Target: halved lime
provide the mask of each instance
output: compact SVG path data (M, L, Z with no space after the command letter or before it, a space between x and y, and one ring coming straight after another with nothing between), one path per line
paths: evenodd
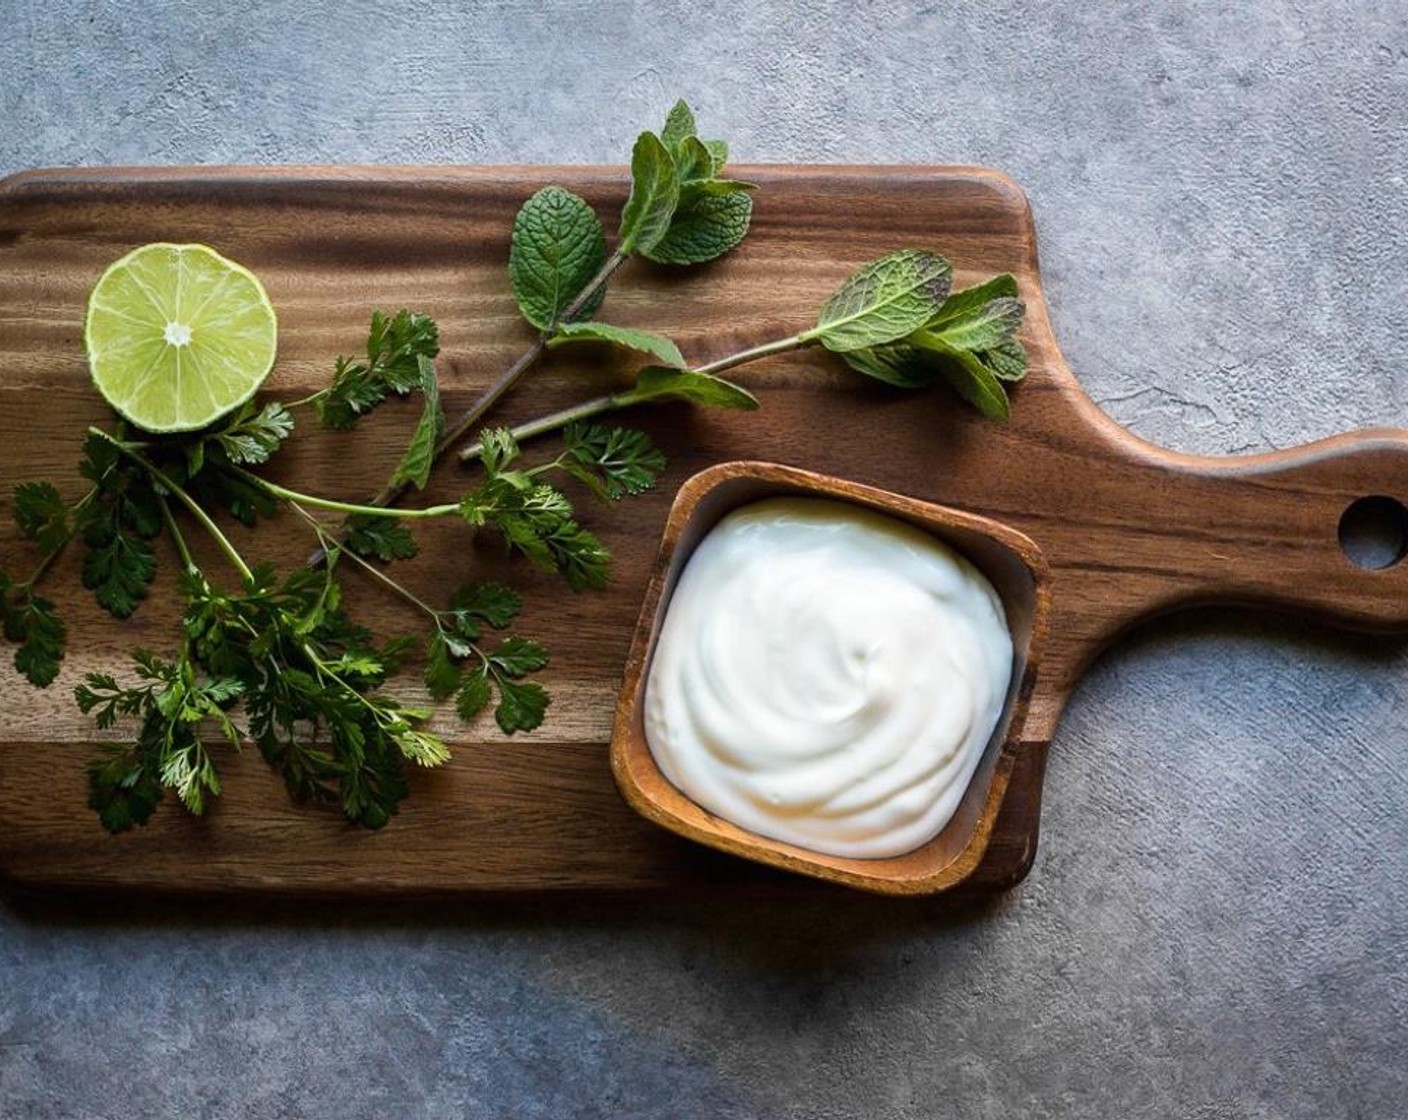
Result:
M137 248L109 266L90 295L85 326L85 342L93 380L107 402L136 425L153 433L198 429L251 398L271 370L275 357L277 329L276 314L261 283L250 271L202 244L153 243Z

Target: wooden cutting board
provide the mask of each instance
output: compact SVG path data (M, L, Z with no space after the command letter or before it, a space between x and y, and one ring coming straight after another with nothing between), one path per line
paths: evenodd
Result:
M657 491L614 508L584 510L616 555L616 580L606 592L571 597L554 579L512 569L527 598L522 627L551 646L553 708L540 732L505 740L490 726L437 721L456 751L447 770L419 774L398 819L379 834L348 829L335 815L292 806L254 751L220 758L227 792L204 820L165 804L147 828L109 839L86 807L83 766L100 734L74 707L70 687L85 670L122 668L130 646L171 649L176 621L172 594L161 590L126 624L103 616L77 582L78 557L65 556L49 586L71 625L70 651L60 681L40 692L0 665L0 876L14 886L389 894L766 886L799 891L807 885L686 843L634 816L613 787L606 748L619 676L669 503L680 481L708 464L735 458L778 460L981 513L1018 527L1042 546L1053 569L1051 633L988 854L966 885L993 889L1019 880L1035 854L1046 749L1070 691L1097 650L1142 618L1192 604L1232 602L1306 611L1353 628L1408 630L1408 563L1373 572L1351 565L1338 546L1338 523L1350 503L1373 494L1408 502L1408 432L1361 431L1285 453L1227 460L1176 455L1145 443L1113 423L1084 395L1060 356L1042 296L1032 219L1021 189L995 172L961 168L752 167L738 173L760 183L753 232L742 248L716 264L683 274L634 262L618 277L602 314L615 322L669 332L697 362L798 329L853 267L900 246L931 246L951 256L962 284L1005 270L1016 274L1029 311L1023 333L1033 364L1005 427L984 421L942 389L911 396L865 380L819 352L773 359L740 371L765 402L757 414L707 413L667 405L629 417L655 435L672 460ZM359 350L372 308L424 310L441 323L443 396L453 416L531 341L506 284L507 237L516 208L538 186L558 181L612 212L627 191L621 168L553 168L325 168L35 172L0 183L0 535L0 564L24 571L34 558L16 533L7 503L16 481L49 477L76 494L80 433L106 414L88 379L80 335L86 293L105 265L135 245L156 240L207 242L257 271L281 315L280 359L271 390L297 396L326 384L335 355ZM307 490L356 499L378 488L415 417L394 404L355 437L307 431L281 457L281 474ZM501 403L495 420L524 420L627 379L621 356L556 354ZM476 573L502 574L497 550L468 543L459 525L437 528L402 578L435 599ZM309 547L300 525L286 519L243 540L252 555L297 564ZM375 586L347 577L356 611L390 633L404 617ZM458 466L440 468L428 497L441 500L463 486Z

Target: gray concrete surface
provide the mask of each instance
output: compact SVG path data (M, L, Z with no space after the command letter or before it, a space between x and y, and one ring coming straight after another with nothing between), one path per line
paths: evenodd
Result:
M1142 633L1101 662L1075 700L1052 752L1042 852L1027 883L989 907L942 921L850 900L801 907L599 904L357 917L183 906L105 914L0 906L0 1117L979 1117L1398 1118L1408 1114L1408 659L1400 646L1223 615L1172 621ZM1116 4L1073 0L949 4L441 3L2 0L0 172L47 164L326 161L616 161L635 130L683 93L743 160L947 161L999 165L1025 183L1035 208L1056 324L1069 360L1110 412L1150 439L1201 453L1279 448L1352 426L1408 421L1408 187L1408 15L1400 1Z

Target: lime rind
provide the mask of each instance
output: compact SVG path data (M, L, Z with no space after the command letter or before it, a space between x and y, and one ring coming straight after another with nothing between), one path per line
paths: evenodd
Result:
M253 273L204 244L154 243L134 249L107 268L90 294L85 323L85 343L94 383L109 404L137 426L152 432L177 432L201 428L253 397L274 365L277 341L277 316L262 285Z

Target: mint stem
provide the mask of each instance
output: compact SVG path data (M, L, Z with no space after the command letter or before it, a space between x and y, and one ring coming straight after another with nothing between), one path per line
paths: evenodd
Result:
M638 402L633 393L627 393L602 396L544 416L536 420L513 427L509 430L516 440L523 441L563 427L575 421L582 420L607 412L627 407ZM461 452L460 457L462 462L470 462L480 458L483 451L483 442L476 441Z
M436 458L460 440L520 377L529 368L538 360L547 344L551 332L542 332L529 349L504 372L459 419L438 442L435 449ZM563 312L561 322L572 322L581 310L609 281L616 271L626 263L630 256L628 252L617 249Z
M634 389L617 394L601 396L511 428L510 433L520 442L564 427L568 424L658 398L639 395ZM710 375L770 356L809 346L813 343L797 334L745 349L696 368L690 372ZM460 453L461 462L470 462L478 459L483 453L483 443L476 441Z
M712 375L761 358L813 345L815 341L806 339L799 335L794 335L746 349L696 368L693 372Z

